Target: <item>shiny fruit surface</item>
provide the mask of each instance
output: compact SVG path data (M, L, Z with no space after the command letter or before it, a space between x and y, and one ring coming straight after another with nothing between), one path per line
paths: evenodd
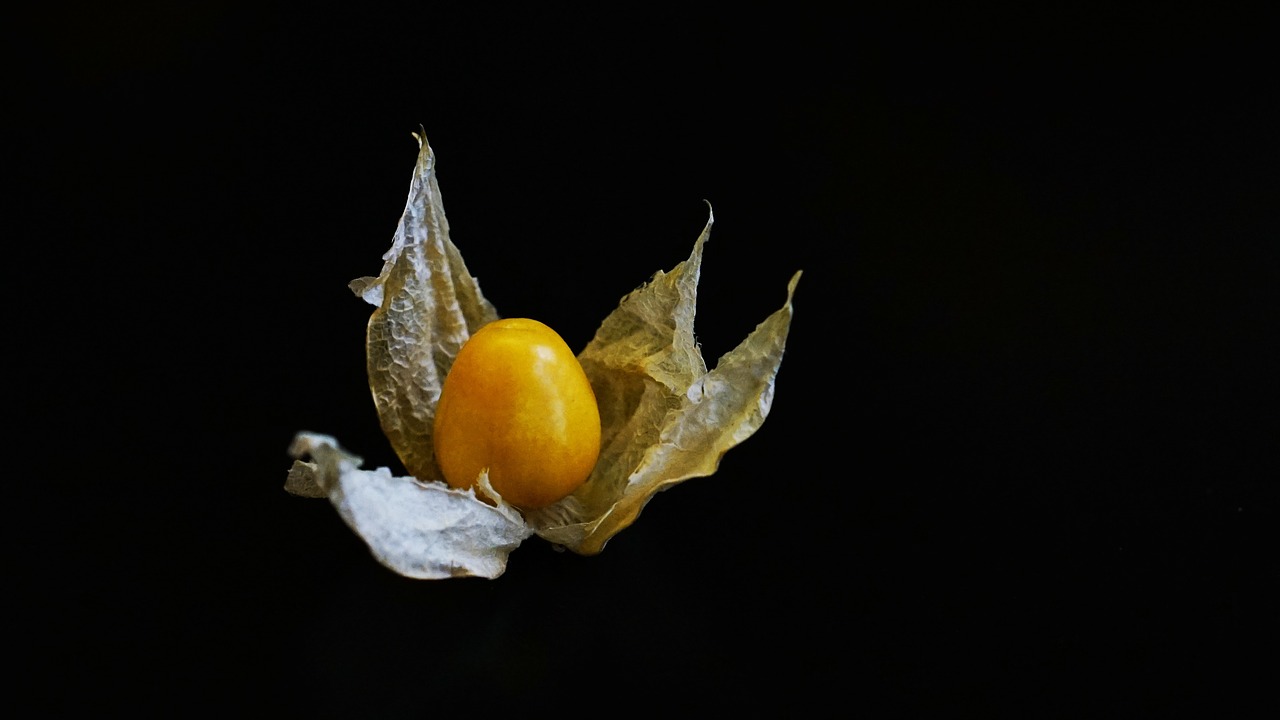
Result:
M581 365L561 336L542 322L525 318L499 319L480 328L463 345L445 379L436 412L433 439L436 459L448 484L456 488L473 487L478 474L487 467L491 485L505 501L522 509L537 509L560 500L581 486L593 469L600 450L600 418L595 396ZM483 499L485 494L477 487L476 494Z

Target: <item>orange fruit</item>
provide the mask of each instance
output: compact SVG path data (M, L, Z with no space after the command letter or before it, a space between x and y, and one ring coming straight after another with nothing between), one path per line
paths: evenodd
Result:
M433 440L436 460L449 486L462 489L475 486L480 471L488 469L491 486L511 505L528 510L544 507L569 495L585 481L595 466L600 450L600 416L594 392L578 360L560 335L542 322L525 318L499 319L480 328L464 343L445 379L436 411ZM477 497L485 497L478 487Z

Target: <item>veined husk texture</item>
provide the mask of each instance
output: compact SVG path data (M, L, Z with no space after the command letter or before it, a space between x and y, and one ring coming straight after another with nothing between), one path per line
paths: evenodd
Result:
M394 476L387 468L361 469L362 460L326 434L299 431L288 450L295 459L284 484L287 492L306 497L326 497L381 564L406 577L429 579L468 576L495 578L504 573L510 552L533 534L581 555L598 554L612 537L634 522L653 495L691 478L714 474L724 453L752 435L768 417L793 313L792 299L801 274L798 270L788 282L785 302L709 371L694 337L696 298L704 249L714 220L711 213L688 258L667 272L659 271L620 301L578 356L596 395L602 422L601 455L590 477L574 494L547 508L525 514L504 502L482 476L480 486L492 503L446 485L433 456L432 425L444 378L462 345L479 327L500 317L450 239L435 170L435 156L424 134L418 133L419 153L406 206L379 276L352 280L351 291L375 307L367 327L367 363L369 384L383 431L410 476Z

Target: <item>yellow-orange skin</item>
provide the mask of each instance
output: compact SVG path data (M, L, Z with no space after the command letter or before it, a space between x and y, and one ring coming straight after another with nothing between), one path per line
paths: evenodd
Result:
M474 486L479 473L487 467L491 486L511 505L530 510L547 506L574 492L587 478L597 462L600 446L600 419L596 398L581 365L560 335L543 323L527 318L499 319L480 328L462 347L445 379L434 422L434 447L436 459L449 486L462 489ZM478 487L476 496L485 498Z

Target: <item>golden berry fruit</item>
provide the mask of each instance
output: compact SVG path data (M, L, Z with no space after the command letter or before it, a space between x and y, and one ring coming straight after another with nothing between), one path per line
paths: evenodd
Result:
M444 381L435 416L433 442L437 462L449 486L462 489L474 486L481 471L488 469L490 484L506 502L528 511L547 506L572 493L589 477L600 451L600 417L595 395L580 363L560 335L542 322L525 318L499 319L481 327L464 343ZM478 487L476 496L485 498Z

